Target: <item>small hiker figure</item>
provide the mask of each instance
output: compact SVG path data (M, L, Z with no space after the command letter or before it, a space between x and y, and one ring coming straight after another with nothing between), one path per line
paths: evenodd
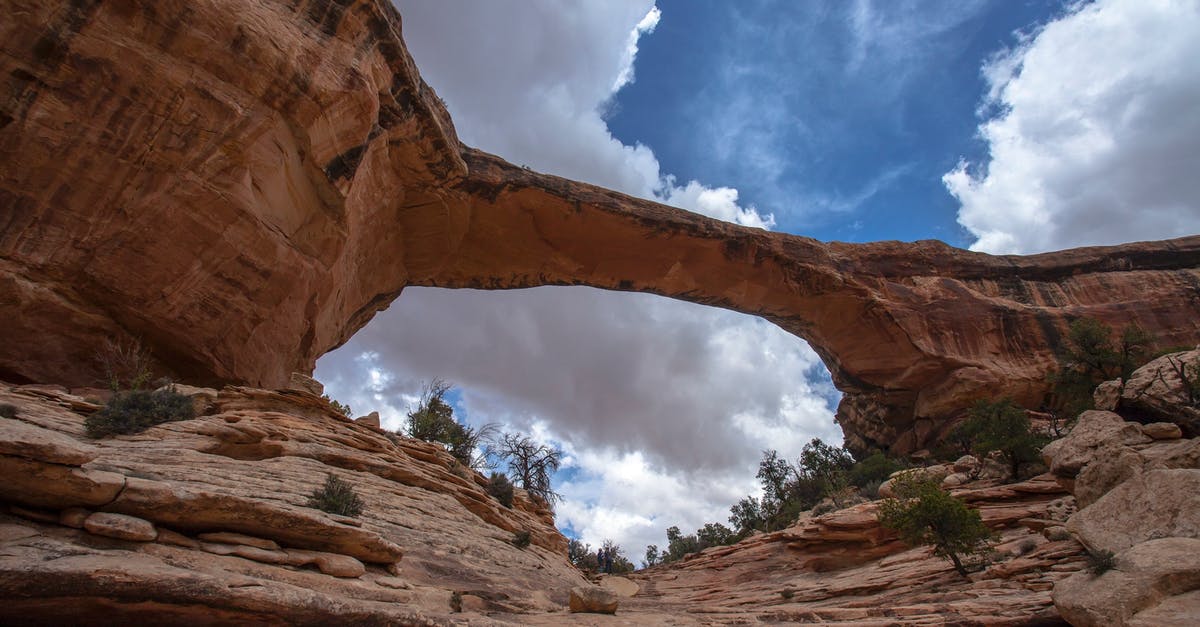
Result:
M604 566L606 574L612 574L613 564L613 550L609 549L605 551L605 557Z
M597 553L597 573L604 572L605 566L605 561L606 551L602 546Z

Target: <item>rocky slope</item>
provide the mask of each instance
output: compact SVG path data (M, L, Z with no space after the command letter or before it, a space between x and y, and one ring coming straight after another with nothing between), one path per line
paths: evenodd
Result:
M1073 489L1080 509L1069 519L1067 527L1092 553L1111 556L1110 570L1099 575L1079 573L1056 584L1053 599L1062 616L1078 627L1152 627L1196 624L1200 613L1200 437L1180 438L1194 422L1200 399L1191 394L1173 366L1186 365L1185 372L1200 373L1200 350L1168 354L1141 367L1123 386L1119 381L1102 385L1096 399L1109 410L1086 411L1068 436L1047 446L1043 452L1060 483ZM1164 420L1168 422L1128 423L1123 416ZM1114 397L1103 393L1114 386L1121 392Z
M190 624L449 624L452 593L462 594L464 609L476 612L564 612L569 589L585 581L565 560L566 542L553 526L553 518L519 491L513 509L506 509L483 490L483 477L459 468L439 446L401 438L338 415L318 396L299 390L266 391L246 388L190 389L205 413L197 419L160 425L137 435L92 440L83 435L83 418L97 406L56 386L0 386L0 403L15 406L15 418L0 417L0 596L0 624L124 624L137 619ZM329 471L352 483L366 504L362 516L348 519L304 506ZM515 531L531 531L532 545L521 550L512 544Z
M967 582L924 549L908 549L876 523L873 502L801 521L792 528L698 554L671 568L659 568L608 583L622 593L616 618L567 614L567 592L587 581L565 561L565 540L553 529L551 517L519 493L515 508L507 511L482 490L483 478L458 469L440 447L391 435L334 413L320 396L301 390L183 388L203 411L198 419L159 425L140 434L93 440L83 435L83 420L97 405L55 386L0 386L0 403L15 406L15 417L0 420L0 580L0 622L28 624L124 624L136 619L204 624L498 624L730 624L817 621L857 624L965 624L991 617L990 624L1028 624L1058 620L1049 597L1052 584L1080 567L1081 545L1069 539L1045 540L1040 531L1069 514L1065 489L1049 475L1007 486L988 481L969 483L955 492L979 506L986 522L1002 533L1001 560ZM365 501L364 515L354 519L323 513L304 504L329 471L352 482ZM533 544L524 550L510 544L515 530L531 530ZM462 594L462 614L450 611L453 592Z
M974 398L1005 392L1032 406L1041 400L1057 344L1070 318L1087 314L1116 325L1135 320L1170 346L1200 341L1200 237L1021 257L995 257L954 249L937 242L840 244L740 227L584 184L531 172L460 144L444 107L419 76L401 38L401 18L387 0L123 0L1 0L6 18L0 27L0 300L0 378L92 386L98 376L97 348L110 339L143 341L164 373L196 383L281 387L293 371L310 371L317 357L342 343L409 285L498 289L565 284L648 292L762 316L812 343L845 395L837 416L851 445L886 444L903 453L937 439L948 416Z
M622 605L686 617L700 623L725 624L758 622L866 625L1016 625L1063 624L1049 596L1054 583L1082 568L1083 548L1067 535L1042 535L1046 528L1060 527L1072 509L1070 495L1046 474L1021 483L1000 486L996 481L973 482L952 491L981 511L982 519L999 535L992 565L966 579L955 573L948 561L933 557L928 548L910 549L876 522L876 501L804 520L784 531L759 535L732 546L707 549L676 564L650 569L633 577L643 586L642 593Z

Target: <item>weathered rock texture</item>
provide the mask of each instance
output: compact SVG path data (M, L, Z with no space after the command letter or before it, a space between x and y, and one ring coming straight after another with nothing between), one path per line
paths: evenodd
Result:
M978 481L952 492L980 510L982 519L1000 536L993 563L967 580L958 575L947 560L933 558L928 547L910 549L877 522L876 503L867 503L813 518L805 518L789 529L755 536L732 546L710 548L676 563L633 574L643 591L629 599L622 599L620 613L658 612L675 618L679 623L730 624L975 625L1062 624L1049 596L1055 582L1082 568L1082 547L1068 536L1050 542L1039 531L1054 519L1053 507L1066 493L1049 475L1023 482L1001 486Z
M1078 627L1190 625L1200 616L1200 560L1194 555L1200 544L1200 438L1180 439L1181 430L1175 423L1136 424L1111 411L1084 412L1070 434L1042 449L1049 466L1059 483L1071 488L1080 508L1069 517L1066 526L1093 555L1113 554L1114 567L1103 573L1080 572L1056 583L1052 597L1062 616ZM1154 418L1173 418L1186 425L1191 419L1192 403L1186 395L1175 394L1181 381L1170 382L1157 375L1162 359L1142 367L1129 379L1117 405L1132 408L1132 416L1145 417L1148 406Z
M126 624L131 620L194 624L470 624L474 625L649 624L698 625L814 622L862 625L1006 625L1059 624L1049 590L1082 567L1082 546L1068 534L1047 534L1073 511L1063 485L1049 474L1005 486L994 480L970 480L951 491L981 511L982 519L1001 537L992 564L966 581L925 548L908 549L876 521L876 503L865 503L816 517L805 516L790 528L704 551L667 567L602 580L598 589L566 562L565 539L554 530L551 516L518 490L513 510L504 508L486 494L484 477L459 470L441 447L395 436L339 415L309 390L193 389L192 394L212 401L207 416L156 426L140 434L89 441L83 434L84 417L99 407L58 387L0 384L0 402L16 406L16 416L0 423L0 624ZM353 483L366 506L359 519L327 514L304 505L330 471ZM1182 590L1176 581L1150 577L1139 583L1138 602L1159 612L1188 611L1186 595L1154 606L1155 593ZM511 544L514 530L531 530L533 545L521 550ZM581 587L599 593L590 602L570 604L570 590ZM611 612L619 600L616 619L571 613L569 609ZM451 612L451 594L460 593L463 615ZM944 475L955 468L949 463L930 471Z
M0 343L0 378L93 385L98 377L97 350L108 338L143 341L164 373L196 384L238 383L281 388L292 371L310 371L317 357L344 342L408 285L502 289L562 284L650 292L760 316L811 342L845 395L838 416L853 447L879 442L909 452L937 438L947 416L978 397L1004 392L1031 406L1040 402L1058 342L1071 316L1089 315L1116 325L1134 320L1172 346L1200 341L1200 237L1021 257L994 257L955 249L938 242L842 244L744 228L613 192L529 171L460 144L445 109L418 73L401 40L401 18L387 0L122 0L4 0L0 37Z
M83 434L84 415L98 408L83 399L51 386L11 386L0 382L0 402L16 406L16 417L0 419L0 624L123 624L141 618L156 624L448 624L452 591L474 597L477 612L565 612L569 590L586 582L566 561L566 540L554 529L552 516L518 490L512 510L485 493L483 476L461 469L440 446L402 438L353 421L332 411L327 402L309 392L248 389L197 390L195 394L215 399L210 415L155 427L136 435L89 441ZM352 484L366 505L360 518L345 518L305 506L309 496L331 471ZM530 530L532 545L520 550L510 542L515 531Z

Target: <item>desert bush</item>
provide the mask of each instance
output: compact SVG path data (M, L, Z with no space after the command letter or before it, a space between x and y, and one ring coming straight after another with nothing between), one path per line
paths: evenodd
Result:
M795 594L795 590L790 588L786 588L780 591L780 596L785 600L791 600Z
M1114 552L1107 550L1098 550L1094 552L1089 552L1086 561L1086 569L1094 576L1099 576L1110 570L1116 566L1116 558Z
M307 506L333 514L350 517L356 517L360 515L364 507L363 502L350 483L338 477L332 473L328 473L324 485L313 492L307 502Z
M347 417L351 417L351 408L349 405L343 404L327 395L322 395L322 398L327 401L335 412Z
M112 392L116 393L123 389L139 390L152 379L151 358L148 350L142 346L140 339L130 338L123 340L106 340L105 344L97 351L97 358L105 374L104 383Z
M194 415L194 407L190 398L177 392L171 386L153 391L137 389L125 392L115 393L103 408L87 417L85 423L87 435L93 438L99 438L111 435L139 433L152 426L167 422L192 419Z
M879 490L885 480L875 480L866 483L859 488L859 495L869 500L874 500L879 498Z
M408 413L407 428L410 437L441 444L463 465L476 470L492 467L488 460L492 452L490 444L498 429L497 425L489 424L477 429L461 424L454 418L453 409L445 400L445 395L452 390L453 386L440 379L435 379L424 387L418 406Z
M1038 544L1036 540L1032 538L1026 538L1019 543L1016 548L1019 555L1025 555L1037 548Z
M873 451L871 454L856 462L849 470L849 480L852 485L864 488L872 484L878 485L887 479L893 473L906 468L907 464L889 457L880 451Z
M581 571L594 572L599 569L596 553L592 549L591 544L586 544L577 539L570 539L568 547L568 557L571 564Z
M487 488L487 492L493 497L497 499L504 507L511 508L513 503L514 493L514 487L506 475L496 472L492 472L490 476Z
M911 546L933 545L935 555L949 559L958 573L966 578L968 570L962 559L982 554L987 550L992 534L982 522L978 511L969 509L964 502L952 496L933 481L913 473L908 473L893 480L893 488L897 497L881 501L877 518L883 526L897 531L903 541Z
M450 596L449 601L449 607L453 613L462 613L462 593L459 591L453 591Z
M0 405L0 416L7 418L15 418L18 412L18 409L14 404L4 403Z
M516 547L523 549L528 547L531 542L531 533L527 530L521 530L514 533L511 543Z

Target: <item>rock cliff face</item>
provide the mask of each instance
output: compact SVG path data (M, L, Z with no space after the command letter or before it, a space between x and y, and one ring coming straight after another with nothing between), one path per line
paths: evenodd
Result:
M994 257L955 249L937 242L840 244L740 227L618 193L525 170L460 144L443 105L421 79L402 42L400 17L386 0L155 0L4 0L0 43L0 300L0 378L92 385L100 373L95 350L108 338L141 339L164 373L193 382L282 386L292 371L311 371L317 357L341 344L410 285L502 289L549 285L587 285L607 289L649 292L761 316L813 344L845 396L837 415L852 447L881 443L905 453L937 439L948 417L975 398L1004 392L1031 406L1041 401L1056 347L1071 317L1087 315L1115 324L1136 321L1172 346L1200 340L1200 237L1018 257Z

